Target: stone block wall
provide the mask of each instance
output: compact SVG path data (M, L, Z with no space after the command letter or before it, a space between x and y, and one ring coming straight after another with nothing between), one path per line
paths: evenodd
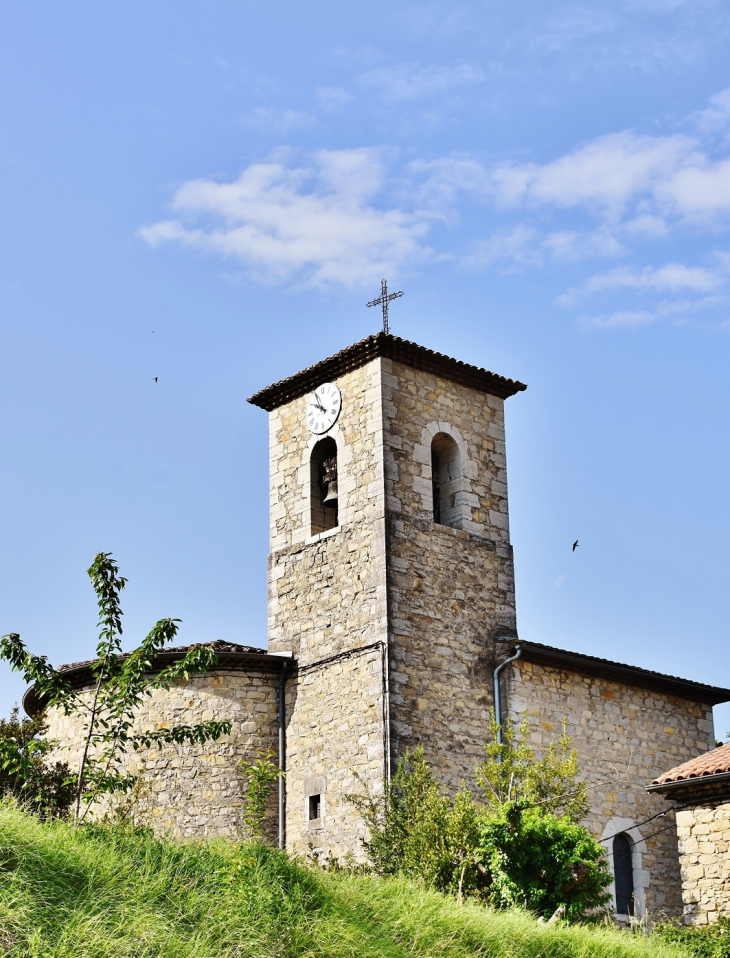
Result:
M721 914L730 915L730 801L711 806L698 806L679 811L676 815L685 921L700 925L715 922Z
M383 412L387 530L391 740L393 759L421 743L442 782L458 789L463 778L471 783L489 729L495 634L515 628L514 574L508 522L503 400L389 360L382 360ZM461 479L454 500L460 514L457 529L434 522L431 443L440 434L451 436L459 450Z
M312 435L306 425L307 394L270 412L270 477L271 521L269 571L269 652L295 654L298 671L287 683L287 847L306 854L310 843L321 855L341 857L349 851L361 854L362 822L343 795L357 788L351 771L358 770L374 789L382 789L387 706L384 684L383 651L387 640L386 575L380 362L375 361L335 379L343 397L339 420L327 433L337 444L338 478L338 527L312 535L310 462L315 445L323 437ZM313 795L321 796L321 819L310 822L308 802Z
M170 745L127 753L126 769L140 776L140 790L134 813L137 821L151 826L158 832L167 831L177 836L200 837L225 836L242 839L246 834L242 814L244 779L239 762L255 759L263 750L278 748L277 693L278 671L259 669L223 669L219 668L172 686L169 691L157 690L144 701L136 720L136 730L140 731L175 724L193 725L203 721L230 719L233 725L230 735L203 745ZM82 731L77 718L50 710L48 736L63 744L58 758L78 767L82 744ZM267 813L267 832L273 840L278 830L278 807L273 790Z
M302 669L287 683L287 779L286 836L288 850L304 855L312 851L325 857L342 858L350 851L359 859L363 858L362 840L366 834L361 817L344 796L352 793L361 794L367 789L382 795L385 752L384 739L383 646L346 653L332 661ZM319 795L320 818L311 820L310 800Z
M637 912L656 917L663 913L674 916L682 914L679 864L675 831L668 817L641 824L644 820L667 810L665 798L645 792L644 787L666 770L704 752L715 739L711 707L658 692L518 659L508 670L509 715L515 724L527 716L531 741L538 755L560 735L562 720L566 716L568 734L572 736L582 778L589 783L590 813L586 825L610 852L612 836L625 830L633 844L634 881Z

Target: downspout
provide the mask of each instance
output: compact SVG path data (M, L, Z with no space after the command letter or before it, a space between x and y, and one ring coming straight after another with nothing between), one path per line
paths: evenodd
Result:
M285 781L284 777L286 758L285 721L285 690L286 674L289 662L284 661L279 674L278 691L278 716L279 738L279 769L281 773L278 780L278 847L283 850L285 846Z
M522 647L518 644L515 654L500 664L494 669L493 676L494 707L495 717L497 724L497 744L502 745L502 715L499 678L502 671L521 656L522 652ZM520 641L509 637L510 642ZM498 755L498 762L501 762L501 755Z

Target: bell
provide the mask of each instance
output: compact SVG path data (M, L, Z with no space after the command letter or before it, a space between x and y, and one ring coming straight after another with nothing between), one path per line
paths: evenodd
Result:
M326 495L323 501L324 504L338 500L338 495L337 480L329 481Z

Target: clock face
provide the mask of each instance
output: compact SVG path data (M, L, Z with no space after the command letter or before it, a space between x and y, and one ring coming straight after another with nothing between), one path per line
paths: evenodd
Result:
M325 383L317 388L308 398L306 417L307 425L314 434L321 434L327 432L335 423L339 415L341 407L341 393L337 386L331 383Z

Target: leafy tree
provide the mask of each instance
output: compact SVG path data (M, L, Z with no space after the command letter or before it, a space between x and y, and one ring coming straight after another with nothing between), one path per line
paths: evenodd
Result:
M548 919L560 906L564 906L566 919L577 918L587 910L607 904L611 900L606 888L612 881L603 848L588 831L565 815L559 817L538 807L530 806L523 800L505 803L480 819L480 836L477 857L490 875L489 898L496 907L521 906Z
M529 730L526 718L516 729L508 716L502 728L502 742L498 741L498 724L492 714L491 737L485 746L486 759L476 766L476 777L488 806L496 810L506 804L521 801L557 815L566 816L570 821L578 823L586 818L588 811L585 783L578 779L577 753L571 746L571 737L567 734L565 718L559 740L550 744L543 758L537 761L529 741Z
M565 730L539 761L530 746L526 721L516 729L507 721L501 742L497 742L497 723L492 722L492 738L485 746L486 757L475 770L485 801L479 806L465 784L453 798L437 783L420 747L398 760L395 775L381 796L366 794L347 796L362 814L370 835L365 847L374 870L381 874L404 874L439 890L482 897L498 907L520 905L543 915L565 905L566 916L572 918L609 901L605 889L611 881L603 848L579 823L587 813L586 786L578 780L577 757Z
M398 760L394 776L381 796L370 793L348 795L347 799L358 809L368 827L369 839L365 844L368 857L375 871L380 874L401 874L414 878L440 890L457 890L462 894L465 866L472 863L477 840L476 822L477 812L470 792L463 787L452 801L438 783L424 757L424 747L418 746L413 753L407 753Z
M269 750L254 762L248 763L242 760L239 764L247 778L244 795L243 812L244 822L250 837L264 842L266 832L264 827L267 803L273 786L278 779L283 778L285 773L273 762L273 752Z
M157 654L177 635L179 619L160 619L137 648L125 654L121 649L122 613L119 597L126 583L110 553L98 553L88 571L98 602L100 631L95 660L90 665L94 685L92 694L75 689L67 675L53 667L45 656L36 656L28 651L18 634L11 633L0 638L0 657L23 674L26 682L34 684L37 696L45 705L82 718L83 744L74 790L75 819L82 821L92 804L104 794L128 790L136 783L136 776L123 772L124 758L128 751L159 744L206 743L230 732L230 721L210 721L191 726L179 725L134 733L133 728L136 713L143 700L157 689L169 690L172 683L188 679L191 674L204 672L218 660L210 646L195 645L177 661L153 674Z
M10 794L43 815L54 816L64 814L74 801L74 791L71 773L66 763L47 761L47 755L54 749L54 743L43 737L47 728L42 715L19 718L19 709L15 705L9 719L0 719L0 794Z
M574 918L586 911L606 904L611 899L605 890L611 880L604 849L580 823L588 816L586 784L578 779L577 755L571 744L564 719L559 740L551 743L542 758L538 760L529 742L529 728L525 718L516 729L508 717L502 729L502 741L498 742L498 727L493 715L491 740L485 745L486 758L476 768L477 781L484 793L486 806L480 818L477 860L490 876L490 899L496 906L520 905L548 918L562 904L567 918Z

